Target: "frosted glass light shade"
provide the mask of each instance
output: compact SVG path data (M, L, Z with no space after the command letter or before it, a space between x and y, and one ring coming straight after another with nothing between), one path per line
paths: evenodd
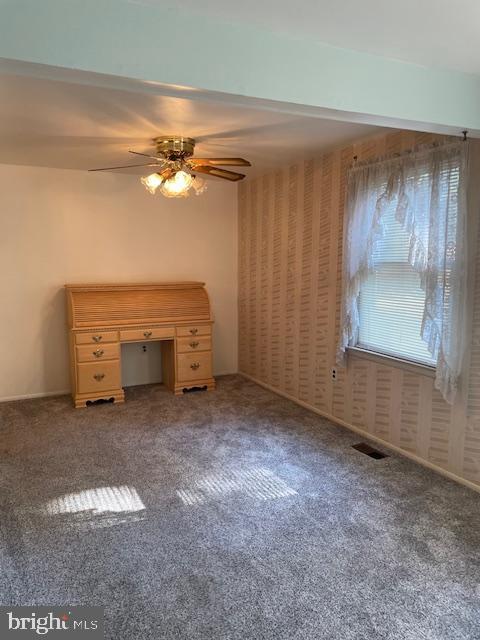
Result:
M163 182L163 178L157 173L152 173L151 175L145 176L141 178L141 182L145 187L152 195L155 194L156 190Z
M192 186L195 191L196 195L200 195L206 191L207 190L207 186L206 181L202 178L198 176L195 176L194 180L193 178Z
M192 185L193 177L189 174L181 170L176 172L174 176L164 181L161 187L161 193L167 197L188 197L188 191Z

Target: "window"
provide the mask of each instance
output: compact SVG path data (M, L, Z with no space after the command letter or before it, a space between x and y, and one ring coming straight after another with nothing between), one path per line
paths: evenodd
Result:
M448 141L396 156L353 165L348 173L344 231L342 298L341 321L338 350L338 363L344 363L345 349L355 346L436 367L435 385L447 402L453 403L461 374L466 332L467 228L466 203L467 143Z
M409 259L410 236L395 217L396 203L394 199L383 216L383 237L377 241L373 254L372 271L361 285L359 299L359 332L357 345L362 348L433 366L436 364L436 360L429 351L427 345L421 338L421 329L425 303L425 292L421 286L420 275L411 265Z

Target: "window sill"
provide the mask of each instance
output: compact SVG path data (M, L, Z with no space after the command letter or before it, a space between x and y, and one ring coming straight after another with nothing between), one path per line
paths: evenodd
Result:
M414 374L435 378L436 372L435 367L399 358L389 355L383 354L358 347L348 347L347 351L349 355L371 361L384 366L390 366L396 368L402 369Z

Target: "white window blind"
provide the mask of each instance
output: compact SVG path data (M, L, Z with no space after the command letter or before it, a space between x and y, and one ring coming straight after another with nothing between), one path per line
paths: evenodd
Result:
M421 288L420 275L409 263L410 236L395 218L396 201L391 203L383 218L383 237L377 241L373 254L373 270L367 277L360 290L359 303L359 311L360 321L358 346L370 350L434 366L436 362L421 337L421 328L425 303L425 291Z

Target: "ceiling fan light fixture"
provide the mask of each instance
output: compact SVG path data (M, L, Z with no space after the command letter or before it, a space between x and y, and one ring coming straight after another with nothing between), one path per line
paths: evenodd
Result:
M158 187L162 184L163 180L162 176L157 173L153 173L147 176L141 177L140 181L151 194L154 195Z
M164 181L160 189L161 193L167 197L188 197L190 188L194 180L193 176L182 170L178 170L174 176Z
M192 188L194 189L195 193L197 196L202 194L203 193L207 190L207 184L205 180L199 176L195 176L192 182Z
M133 164L89 169L89 171L108 171L141 167L155 167L157 171L139 179L148 192L153 195L159 190L165 197L188 197L191 189L197 196L207 191L207 184L200 174L210 177L219 178L232 182L236 182L245 178L245 174L220 167L251 166L250 162L242 158L236 157L205 158L201 157L193 157L195 146L195 139L178 136L163 136L153 139L156 146L156 155L130 150L129 153L148 159L141 164Z

